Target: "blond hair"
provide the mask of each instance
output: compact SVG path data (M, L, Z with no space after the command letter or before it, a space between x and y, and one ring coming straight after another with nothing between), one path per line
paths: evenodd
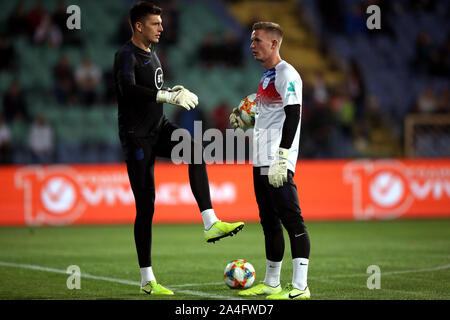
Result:
M281 46L281 44L283 37L283 31L280 25L276 23L272 22L257 22L253 24L252 29L253 31L258 30L264 30L264 31L272 33L278 38L279 42L279 46Z

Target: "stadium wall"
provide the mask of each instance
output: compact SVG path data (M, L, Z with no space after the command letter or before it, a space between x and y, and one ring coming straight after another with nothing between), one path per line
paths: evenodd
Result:
M302 212L307 221L320 220L364 220L414 218L450 218L450 159L422 160L356 160L302 161L297 164L295 176ZM97 165L12 166L0 167L0 226L95 224L133 224L135 214L134 199L129 184L125 166L121 164L114 165L103 164ZM222 220L233 221L241 220L247 222L258 221L258 213L253 188L251 165L215 165L208 165L212 201L217 214ZM155 168L156 190L156 209L154 223L199 223L201 219L189 186L187 166L167 163L157 163Z

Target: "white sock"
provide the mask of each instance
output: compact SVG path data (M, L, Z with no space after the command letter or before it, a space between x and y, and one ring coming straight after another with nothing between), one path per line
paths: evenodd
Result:
M201 212L205 230L209 230L213 225L215 222L219 221L215 214L214 209L208 209Z
M269 260L266 260L266 273L264 281L264 284L274 287L278 286L280 283L280 275L281 271L282 261L278 262L274 262Z
M307 276L309 261L309 259L303 258L296 258L294 259L293 260L293 274L292 283L294 287L295 288L301 290L305 290L307 286Z
M153 273L152 268L153 267L143 267L145 268L140 268L141 274L141 282L142 286L145 286L147 282L155 280L156 282L156 279Z

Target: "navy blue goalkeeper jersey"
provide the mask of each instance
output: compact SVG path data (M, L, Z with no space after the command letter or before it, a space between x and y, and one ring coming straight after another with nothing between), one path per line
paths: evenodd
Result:
M147 52L134 45L130 40L119 50L115 53L114 70L114 79L118 102L118 114L119 134L121 137L126 136L145 137L149 136L152 131L158 127L162 120L163 116L163 104L155 102L158 90L162 88L164 83L163 74L160 62L152 46L151 52Z

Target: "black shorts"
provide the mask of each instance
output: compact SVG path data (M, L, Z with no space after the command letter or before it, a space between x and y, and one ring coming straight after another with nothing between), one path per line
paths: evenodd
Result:
M145 137L139 137L129 134L120 135L120 139L126 162L134 160L141 161L143 158L150 159L155 156L158 156L166 158L170 158L170 154L173 146L176 142L172 143L171 138L173 131L180 128L178 126L170 122L167 118L163 117L157 127Z
M138 189L154 189L154 166L156 157L171 158L171 153L174 146L180 142L171 140L172 134L179 127L164 117L159 126L152 131L147 137L136 137L132 135L125 135L119 136L124 154L131 186L134 191Z
M297 191L297 188L293 180L294 173L288 169L287 180L281 187L276 188L269 184L268 177L267 175L261 174L261 171L268 172L267 167L253 167L253 178L255 194L259 210L259 215L261 220L261 224L266 225L280 225L280 220L284 222L298 221L299 218L303 223L303 218L301 217L301 213Z

